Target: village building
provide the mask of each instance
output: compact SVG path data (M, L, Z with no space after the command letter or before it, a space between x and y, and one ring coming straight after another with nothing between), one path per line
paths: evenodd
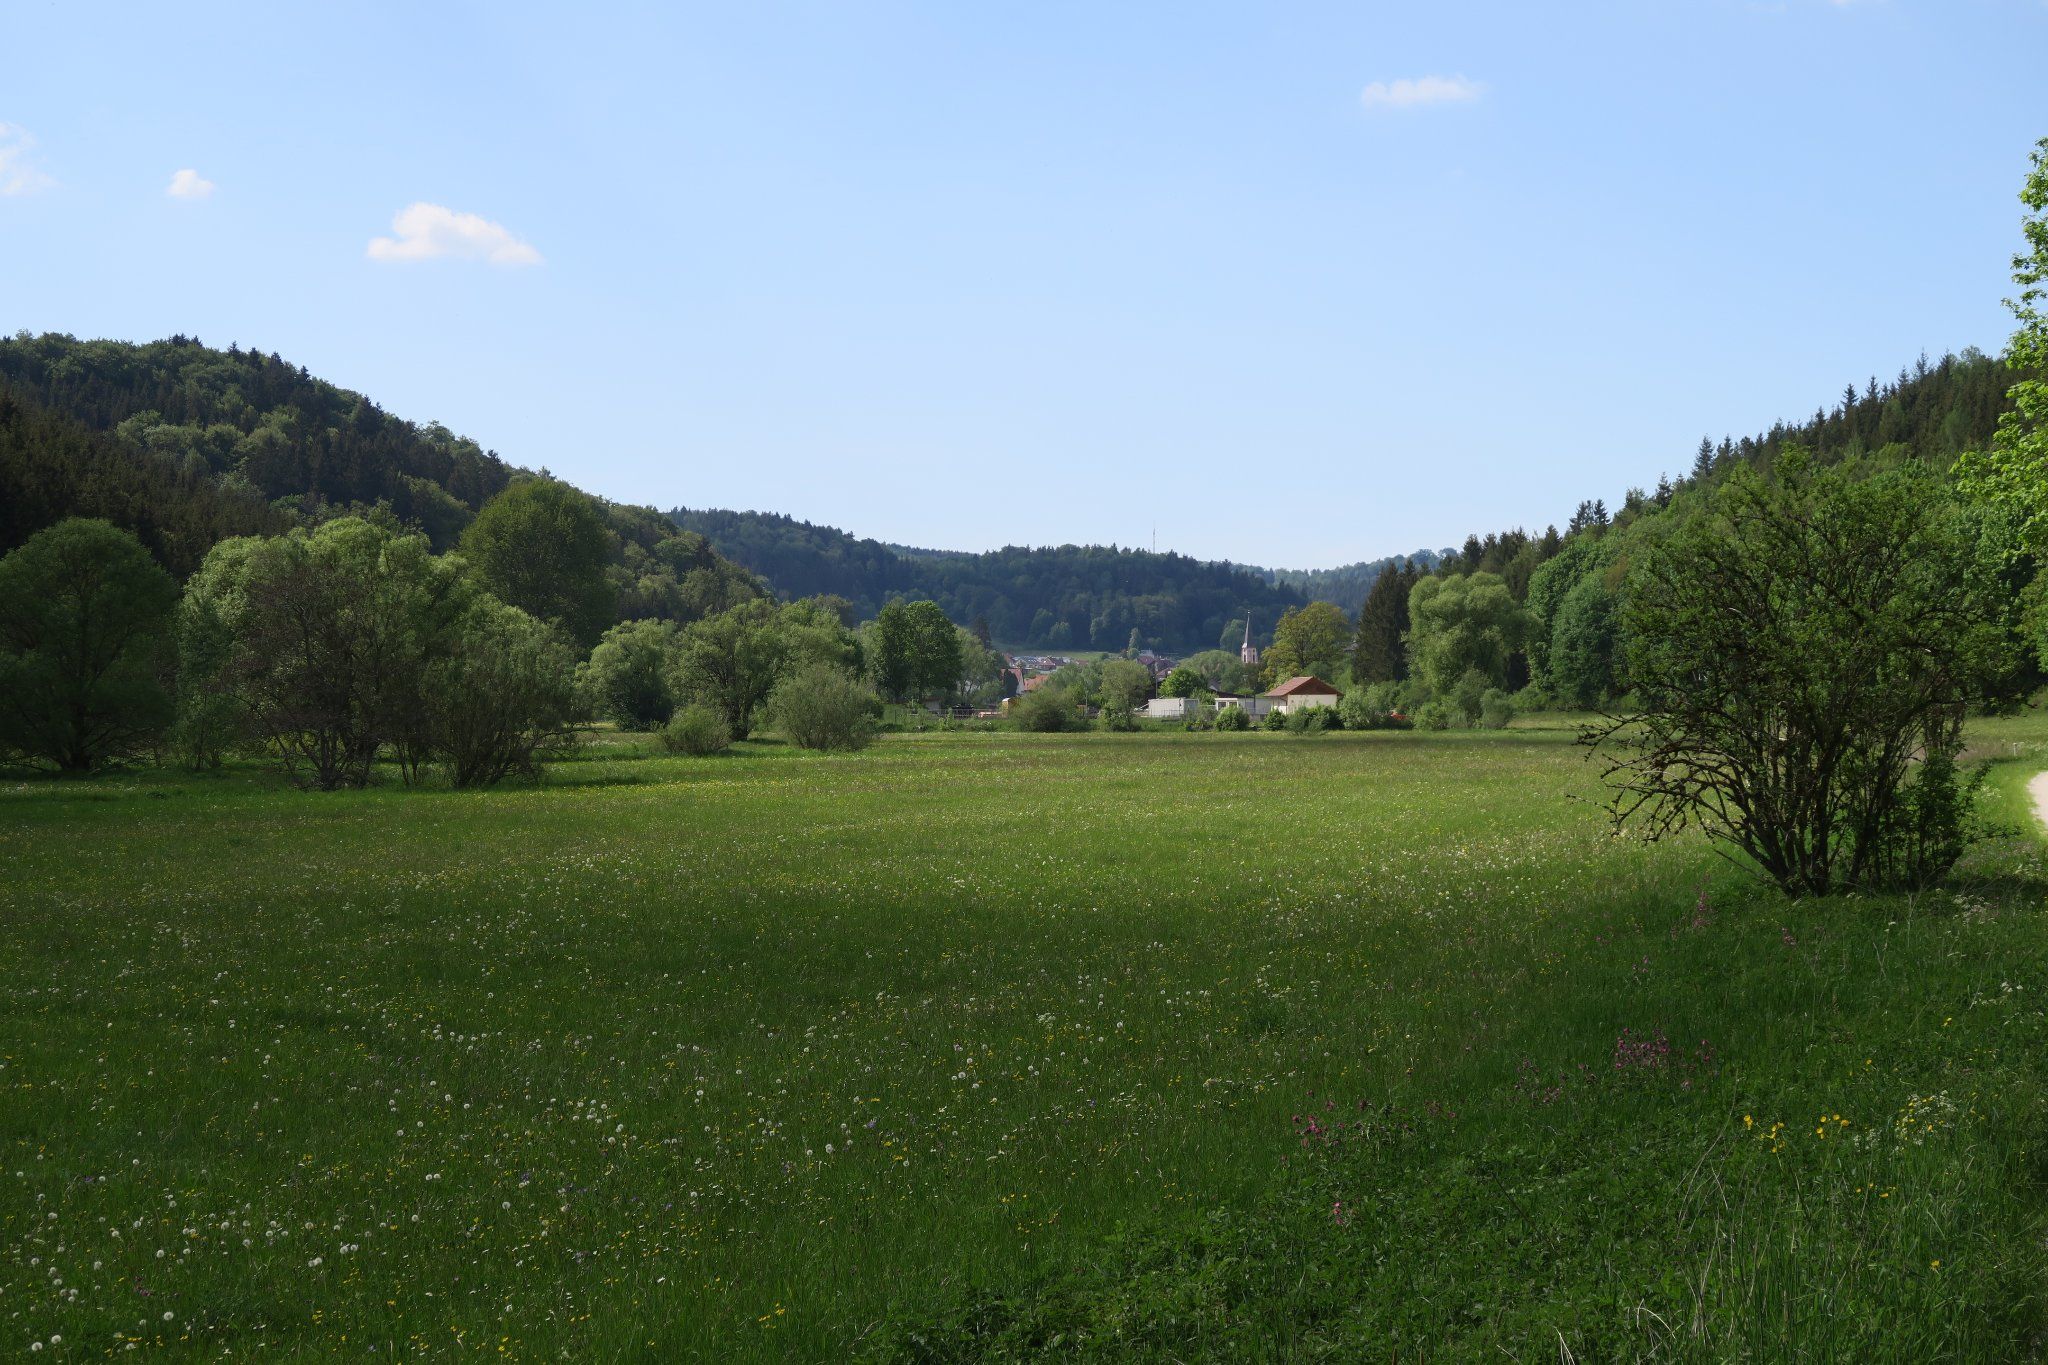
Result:
M1243 695L1220 693L1214 697L1215 706L1220 710L1229 707L1241 707L1253 721L1257 721L1275 709L1275 705L1269 697L1257 694Z
M1286 712L1322 707L1336 708L1342 696L1337 688L1313 675L1302 675L1289 678L1265 694L1274 709Z

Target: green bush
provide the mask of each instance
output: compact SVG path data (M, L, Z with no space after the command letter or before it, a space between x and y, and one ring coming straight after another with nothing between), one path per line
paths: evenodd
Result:
M1451 709L1440 701L1431 701L1416 709L1412 724L1424 730L1441 731L1447 730L1452 727L1453 715Z
M1371 685L1363 690L1363 703L1368 710L1383 714L1406 714L1423 699L1412 695L1415 689L1403 682L1383 681Z
M429 752L444 762L452 784L458 788L487 787L514 775L538 779L540 755L565 743L574 702L574 658L556 630L519 609L480 594L456 629L453 652L429 666L426 677L424 734Z
M1341 728L1341 723L1334 708L1316 706L1296 709L1286 713L1285 723L1288 731L1297 734L1319 734L1331 729Z
M1493 687L1482 694L1480 708L1479 723L1482 728L1498 730L1507 728L1517 712L1514 703L1508 693Z
M720 713L701 704L692 704L677 709L659 733L660 742L669 752L700 756L714 754L726 750L732 742L730 728Z
M673 712L676 700L667 676L678 642L677 628L669 621L648 619L620 623L607 630L586 661L577 668L576 679L581 700L591 713L629 729L658 730Z
M1105 731L1126 733L1135 732L1140 728L1134 711L1128 706L1117 704L1104 706L1100 715L1101 726Z
M874 691L843 669L821 661L802 668L778 684L767 705L772 724L801 748L825 751L855 751L872 742L880 702Z
M1375 706L1373 696L1383 688L1395 688L1395 685L1380 684L1363 691L1347 694L1340 703L1338 710L1343 729L1361 731L1407 729L1412 728L1412 722L1389 705Z
M1287 725L1287 713L1277 709L1267 712L1260 722L1261 729L1271 732L1279 732L1284 731Z
M1218 708L1213 721L1213 728L1220 732L1247 732L1251 727L1250 719L1244 707L1234 705Z
M1043 685L1019 699L1013 706L1012 715L1023 730L1044 733L1057 733L1086 729L1087 722L1072 697L1064 688L1048 685Z
M1494 686L1489 676L1477 668L1470 668L1461 675L1446 700L1456 722L1468 727L1477 724L1481 719L1484 695Z

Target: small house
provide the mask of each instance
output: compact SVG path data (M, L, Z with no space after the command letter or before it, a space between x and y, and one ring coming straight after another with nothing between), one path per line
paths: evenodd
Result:
M1342 695L1337 688L1313 675L1304 675L1289 678L1265 694L1273 709L1290 712L1318 707L1337 707Z

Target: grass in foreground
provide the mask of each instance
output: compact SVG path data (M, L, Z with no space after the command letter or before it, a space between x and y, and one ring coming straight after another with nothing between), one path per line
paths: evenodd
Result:
M649 758L616 741L532 791L299 795L252 776L23 783L0 793L0 1349L98 1355L134 1343L200 1355L489 1354L626 1359L1030 1356L1544 1355L1980 1359L2018 1352L2041 1319L2042 874L2031 835L1988 845L1953 894L1789 905L1753 889L1699 846L1612 840L1563 726L1488 735L902 736L854 758L808 758L770 747L712 760ZM2048 732L2030 720L1982 726L2008 821Z

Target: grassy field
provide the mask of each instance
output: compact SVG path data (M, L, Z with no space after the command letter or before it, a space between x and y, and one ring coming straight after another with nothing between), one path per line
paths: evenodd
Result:
M624 1360L1085 1355L1126 1358L1994 1359L2032 1352L2042 1317L2047 878L2019 788L2048 761L2048 727L2033 718L1978 726L2005 835L1982 846L1953 890L1912 898L1785 904L1688 839L1654 846L1610 836L1567 723L1537 720L1500 735L895 735L857 757L812 757L767 744L713 759L670 759L623 738L592 746L538 789L301 795L255 773L13 783L0 808L0 1353L412 1358L443 1354Z

